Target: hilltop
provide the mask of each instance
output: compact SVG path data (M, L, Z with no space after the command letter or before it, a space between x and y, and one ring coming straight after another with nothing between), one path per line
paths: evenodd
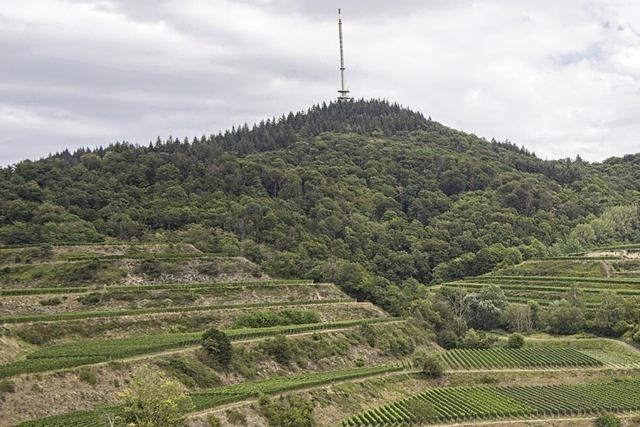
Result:
M94 150L65 151L38 161L25 161L0 171L0 243L7 245L117 241L183 242L208 252L249 258L271 275L338 282L351 296L369 299L397 314L426 283L487 272L497 265L602 244L630 240L637 237L637 220L626 229L576 239L576 228L611 213L616 206L633 206L640 198L637 172L638 155L596 163L568 159L548 161L510 143L490 141L444 126L416 112L385 101L360 101L349 103L331 103L219 134L184 140L172 138L142 147L121 143Z

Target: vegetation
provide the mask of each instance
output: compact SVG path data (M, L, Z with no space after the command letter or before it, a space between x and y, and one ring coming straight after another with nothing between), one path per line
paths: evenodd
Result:
M525 343L525 339L523 335L516 333L510 335L507 341L507 347L511 349L518 349L523 347Z
M313 416L313 403L305 400L301 396L292 395L290 396L282 396L277 399L270 399L266 396L260 400L260 405L268 422L269 426L278 427L313 427L315 424Z
M354 297L371 299L397 315L420 290L415 284L480 274L530 258L582 250L587 247L632 241L638 237L636 177L631 174L636 156L590 164L579 159L547 161L509 143L490 142L443 126L417 113L383 101L358 101L316 106L305 112L266 121L252 128L241 126L223 134L198 137L189 142L172 138L142 147L122 143L95 150L66 151L36 162L26 161L0 171L0 243L15 245L68 242L96 242L114 238L123 241L183 242L209 253L246 256L260 264L267 273L280 277L301 277L337 282ZM105 274L90 270L85 277ZM153 276L156 267L143 265Z
M125 425L133 427L155 427L159 426L176 427L181 427L185 425L185 414L191 407L189 396L182 392L178 384L162 377L157 371L150 368L142 368L133 375L131 388L121 394L121 418Z
M233 353L233 348L229 337L222 331L215 329L209 329L202 335L202 346L209 358L215 362L222 366L227 366L231 360Z
M596 427L622 427L622 422L619 418L612 414L607 413L603 414L596 419L595 424Z
M372 409L356 415L344 421L342 426L374 426L397 425L404 423L413 423L416 417L411 413L412 401L421 400L433 405L434 411L433 420L438 422L465 421L502 418L522 418L532 416L563 416L583 414L597 414L603 411L620 412L630 410L636 411L640 408L640 388L637 382L620 382L616 383L598 383L582 385L507 386L449 387L430 389L416 396Z
M456 349L441 353L441 359L449 369L489 369L512 368L540 368L563 367L580 367L584 368L601 366L602 362L574 349L536 347L532 348L527 347L519 349L509 348L479 349L470 350L464 349Z
M202 332L190 333L161 334L113 339L82 340L74 342L57 344L41 348L27 355L26 359L8 363L0 364L0 378L27 373L33 373L85 365L120 359L137 355L153 353L174 349L196 346L201 344ZM313 331L353 327L368 323L386 322L396 320L392 318L373 318L367 319L320 323L303 325L281 326L266 328L247 328L226 330L225 332L231 340L238 340Z

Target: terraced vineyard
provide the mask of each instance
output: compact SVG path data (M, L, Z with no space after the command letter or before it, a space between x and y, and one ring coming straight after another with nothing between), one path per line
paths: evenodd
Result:
M275 377L260 381L249 382L220 387L192 394L191 398L196 410L200 411L217 407L222 405L256 397L262 394L273 394L342 381L399 371L405 368L401 365L370 368L352 369L282 377ZM23 423L20 427L65 427L69 426L86 427L108 427L106 414L114 415L120 411L116 406L93 411L81 411L64 415L45 418L37 421Z
M571 256L527 261L519 265L500 270L481 276L467 278L446 284L446 286L456 286L471 290L477 290L489 285L497 285L503 290L509 302L524 303L533 300L544 306L558 300L568 298L569 292L579 292L585 309L592 310L598 307L607 291L626 297L640 298L640 264L638 260L625 258L621 255L613 256L604 252L604 256Z
M510 418L570 416L598 414L604 411L615 412L636 411L640 410L640 381L581 385L466 387L447 387L430 389L411 398L395 402L363 412L343 421L342 426L347 427L401 426L445 422L456 422ZM418 413L419 402L425 402L432 410L432 414L423 419L423 412Z
M369 303L355 301L332 284L297 280L278 280L265 276L246 260L201 253L187 244L170 249L164 245L58 246L44 259L39 248L0 249L0 262L6 263L0 274L0 323L15 353L0 354L0 380L16 384L16 392L0 394L0 426L107 427L107 415L118 415L117 396L137 368L148 364L183 384L193 402L192 426L204 426L211 411L224 419L225 405L283 392L318 393L319 401L330 403L347 395L321 390L343 384L393 377L418 389L395 387L388 392L403 390L402 399L362 412L338 403L338 410L350 415L344 426L395 426L416 424L418 417L415 402L428 402L434 409L430 423L485 419L565 416L610 411L635 410L640 375L632 375L637 381L590 384L586 386L466 386L433 388L410 361L414 349L436 353L445 367L444 385L454 375L520 375L522 370L552 373L567 369L586 375L604 375L609 372L633 372L640 367L640 355L609 340L530 340L520 349L503 348L442 350L433 346L430 331L421 324L391 316ZM492 283L501 286L511 301L538 300L542 305L555 300L577 285L589 306L597 306L604 291L611 290L630 297L640 296L640 280L627 273L603 277L606 271L628 272L632 265L605 255L597 258L555 259L549 271L565 270L576 275L541 275L544 262L447 284L474 290ZM203 331L211 327L224 330L240 356L239 362L223 369L210 364L200 344ZM290 352L288 361L279 363L269 349L278 341L272 337L284 337ZM314 321L289 319L277 324L269 316L288 311ZM260 326L239 321L256 318ZM83 383L83 375L100 383ZM70 407L57 402L74 402ZM331 420L331 426L345 415ZM608 270L601 263L612 263Z
M555 368L560 367L583 368L604 366L601 361L582 352L571 348L536 347L516 349L501 348L485 349L459 349L443 352L440 357L448 369L495 369L518 368Z
M316 372L285 376L288 365L275 368L266 360L264 378L244 378L237 372L229 384L202 390L186 382L198 410L214 407L221 403L255 397L259 393L273 393L402 370L401 357L385 356L361 368L354 368L354 359L346 349L364 345L357 332L362 325L402 332L407 326L402 319L394 318L368 303L357 302L329 283L315 283L305 280L275 280L260 274L254 265L245 260L200 253L188 245L175 248L170 253L163 245L85 245L53 247L53 252L41 258L41 249L32 247L0 249L0 261L6 263L0 274L0 323L8 333L10 345L23 350L15 355L4 356L0 348L0 380L20 384L38 381L38 386L64 387L68 381L86 393L93 393L91 386L78 381L79 372L90 370L118 378L113 384L128 382L128 369L147 364L165 369L172 376L171 361L179 360L178 366L188 366L186 373L217 377L217 373L201 361L198 351L204 327L222 328L236 347L257 348L266 338L279 336L329 347L334 341L340 345L323 356L314 351L313 357L333 358ZM1 394L0 426L16 425L20 422L49 415L54 417L26 424L77 426L106 425L98 410L80 410L65 414L53 403L45 403L28 387L18 386L15 393ZM257 319L286 310L293 313L312 314L320 321L303 323L292 319L276 326L242 327L237 319L255 314ZM118 394L118 386L102 384L102 389L114 396ZM28 415L19 410L26 404L41 408ZM75 339L78 330L98 339ZM87 407L84 399L72 403L78 408ZM97 400L93 407L110 402L113 398ZM56 333L41 342L38 334ZM19 347L20 337L31 342Z

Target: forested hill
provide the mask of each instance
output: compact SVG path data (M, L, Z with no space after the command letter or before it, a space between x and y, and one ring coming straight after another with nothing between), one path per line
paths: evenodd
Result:
M7 245L118 240L188 241L207 251L244 255L257 262L271 275L337 281L354 295L373 299L391 310L398 310L419 288L418 284L483 272L497 265L585 246L637 238L637 202L640 198L636 155L592 165L579 160L545 161L509 143L490 142L446 127L398 105L373 100L315 106L308 111L262 122L251 128L243 126L221 134L182 140L172 138L142 148L122 143L95 150L66 151L39 161L25 161L0 171L0 243Z

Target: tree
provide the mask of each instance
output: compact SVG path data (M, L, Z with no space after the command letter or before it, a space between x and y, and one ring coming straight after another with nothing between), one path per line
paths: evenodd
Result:
M440 378L444 373L444 366L440 358L436 355L430 354L424 351L418 351L413 355L412 360L413 365L421 370L422 374L429 378Z
M227 335L223 332L217 329L210 329L204 332L202 337L201 344L203 348L211 359L222 366L227 366L232 359L233 349L231 342Z
M534 326L532 315L532 310L529 305L521 304L509 304L503 314L503 322L510 331L527 332L532 330Z
M516 333L510 335L507 341L507 348L518 349L523 347L525 343L525 339L523 335Z
M168 380L158 371L149 367L143 367L133 374L131 387L120 394L120 401L122 409L122 419L127 426L134 427L180 427L185 425L185 413L192 408L190 399L178 382Z
M542 320L546 325L550 332L558 334L574 334L581 331L583 329L585 321L584 314L580 308L572 305L567 300L560 300L554 302L542 312Z
M500 326L502 318L502 313L507 305L507 301L503 291L497 286L492 285L483 288L478 292L468 294L464 299L467 308L466 317L469 325L475 328L485 330L491 330Z

